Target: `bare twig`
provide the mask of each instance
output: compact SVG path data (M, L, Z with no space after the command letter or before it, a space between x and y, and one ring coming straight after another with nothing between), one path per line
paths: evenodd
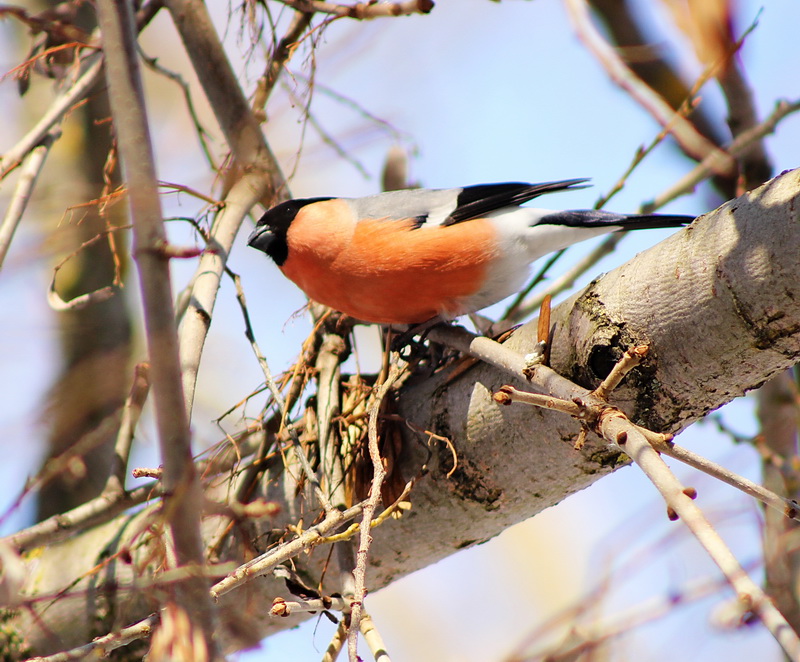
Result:
M170 70L165 67L159 62L157 57L150 57L140 50L143 62L154 71L172 81L180 87L183 94L186 107L195 129L200 145L202 151L210 168L215 171L219 171L219 166L215 161L208 143L209 132L203 126L197 113L193 99L191 90L189 85L179 73Z
M259 123L253 114L220 41L206 4L200 0L166 0L165 4L168 8L217 120L236 161L249 173L257 176L248 178L254 193L267 204L273 202L278 193L285 189L285 180L275 158L264 139Z
M406 483L403 490L394 502L383 510L378 516L373 518L370 522L370 527L375 528L381 525L388 519L396 515L397 511L402 511L407 510L410 505L406 498L410 493L416 481L416 477ZM339 533L324 537L320 542L330 544L352 539L361 529L361 522L355 522Z
M124 646L134 641L150 636L160 620L158 616L154 614L135 624L95 639L91 643L52 655L41 657L30 658L27 662L71 662L85 659L95 656L99 657Z
M274 50L268 62L266 70L263 75L259 78L251 107L255 116L261 121L266 119L265 107L278 79L281 72L297 47L301 36L310 25L314 13L306 12L297 12L285 34L275 46Z
M101 78L103 69L103 56L98 50L87 54L81 65L82 72L76 81L54 100L43 116L25 136L15 145L4 153L0 161L0 179L20 164L27 154L44 140L46 136L67 114L75 104L81 101ZM161 0L145 0L136 15L139 30L145 27L161 6Z
M362 20L383 17L389 17L421 13L427 15L434 7L434 2L430 0L406 0L402 2L367 2L350 5L345 5L317 0L280 0L285 4L301 12L330 14L338 18L344 17Z
M50 130L39 145L33 148L24 159L15 190L10 203L0 227L0 268L1 270L15 232L32 195L37 179L52 146L60 135L60 129L56 128Z
M366 641L375 662L392 662L386 648L385 644L370 615L362 610L360 622L360 630L362 635Z
M51 131L64 117L75 104L85 97L94 85L100 80L103 69L103 58L100 52L94 52L86 56L83 66L83 73L76 82L57 98L33 128L15 145L4 153L0 161L0 178L19 165L23 160L36 146L40 144Z
M80 529L84 529L110 520L126 510L162 496L163 492L158 485L149 484L121 494L103 494L65 513L58 514L5 538L1 542L7 542L22 551L39 546L55 543Z
M187 411L191 416L201 356L210 326L220 284L233 243L243 221L262 193L263 180L258 173L249 172L232 187L225 199L223 209L215 219L210 232L207 251L201 255L186 297L187 308L180 330L180 344L182 375Z
M77 310L85 308L90 305L97 304L108 300L118 292L119 288L112 285L102 287L96 290L79 295L66 301L58 294L55 283L57 272L56 267L47 293L47 303L55 312L62 312L70 310Z
M292 558L301 552L321 542L324 537L340 526L361 514L363 505L358 504L344 511L333 510L318 524L300 533L297 537L242 565L223 579L216 583L211 589L211 596L215 600L232 590L256 578L269 573L278 565Z
M305 612L318 612L327 610L342 611L346 608L346 600L340 596L323 597L305 600L297 598L288 602L282 598L276 598L273 602L269 615L281 617L286 617L294 613Z
M219 39L205 3L198 0L169 0L167 4L212 108L235 158L246 174L234 184L225 200L225 208L217 218L211 230L210 250L202 256L193 281L186 318L181 330L181 360L183 368L183 382L188 411L192 408L199 364L210 323L222 274L234 239L244 218L258 199L270 203L286 186L278 164L265 141L258 122L251 111Z
M384 397L403 372L403 368L393 365L386 379L379 387L369 412L368 438L370 459L373 467L373 477L369 495L363 507L359 544L354 572L355 581L348 636L348 651L351 662L358 662L357 649L359 626L364 597L366 593L366 565L367 557L372 540L371 533L371 523L373 515L381 499L381 487L386 476L386 471L380 453L378 434L378 419Z
M561 412L576 418L581 418L585 417L586 407L578 403L560 399L551 396L528 392L519 390L509 385L503 385L494 395L494 400L500 404L506 405L515 402L523 403Z
M514 322L526 318L539 308L547 296L554 296L572 287L576 280L592 268L603 258L612 253L629 232L620 230L609 235L590 252L540 292L528 297L535 286L542 281L553 265L566 253L566 249L556 252L522 291L517 296L501 318ZM669 126L662 129L647 146L638 148L629 165L610 190L599 198L595 204L595 209L602 209L624 186L628 178L639 164L660 144L669 133ZM683 105L674 117L683 117ZM705 77L701 77L694 87L698 87Z
M134 377L130 392L123 407L123 413L115 444L113 461L110 473L103 494L116 493L124 492L125 478L129 457L135 431L150 389L149 365L144 363L134 366Z
M341 619L337 628L322 658L322 662L335 662L337 659L347 639L348 623L349 618L345 614L345 617Z
M706 458L675 444L670 441L654 439L646 434L650 443L658 451L706 474L722 481L758 500L780 513L785 517L800 522L800 504L793 499L786 498L723 467Z
M246 302L243 291L240 289L238 296L245 321L246 334L264 375L266 385L271 394L281 416L281 426L286 428L292 439L294 454L302 470L313 489L318 501L327 515L339 512L332 504L330 499L322 486L318 476L311 466L301 443L295 427L288 419L288 413L285 400L273 377L266 358L261 351L255 338L250 325Z
M628 349L625 351L621 360L617 362L608 375L592 393L592 395L606 401L609 395L620 383L625 376L644 359L649 348L645 345Z
M318 441L320 452L321 477L327 494L334 507L342 507L346 505L344 485L344 468L338 436L333 427L334 418L341 413L341 361L346 350L345 339L334 333L326 333L323 338L315 366L317 371L317 411Z
M682 520L718 566L737 593L738 598L746 611L750 611L758 617L791 659L797 659L800 654L800 640L785 619L762 589L749 577L699 508L695 504L692 498L692 492L678 481L643 434L619 412L611 412L601 420L600 428L605 439L612 443L616 440L624 441L624 451L637 464L663 496L669 511Z

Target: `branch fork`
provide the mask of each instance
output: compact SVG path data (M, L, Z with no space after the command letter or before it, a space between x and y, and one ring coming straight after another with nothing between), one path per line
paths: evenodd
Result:
M647 346L629 349L602 383L585 397L575 398L571 401L549 396L523 392L509 385L503 386L494 396L495 401L507 405L516 401L566 413L581 421L582 429L576 446L582 443L589 427L607 442L622 449L645 474L661 494L667 504L667 516L672 521L681 519L720 569L736 592L738 599L745 609L758 617L791 659L800 659L800 640L771 600L747 574L703 513L694 503L698 493L693 487L684 487L661 458L661 451L674 448L669 435L661 435L637 426L630 421L624 413L606 402L606 397L647 354ZM797 517L796 505L770 492L768 505L781 509L788 516ZM734 485L742 489L744 480L737 476ZM762 499L761 494L752 494Z

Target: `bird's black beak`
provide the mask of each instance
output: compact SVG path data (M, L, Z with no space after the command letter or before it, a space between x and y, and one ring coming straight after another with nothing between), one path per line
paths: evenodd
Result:
M275 239L275 235L266 224L257 228L250 234L247 242L249 246L257 249L269 254L269 249Z

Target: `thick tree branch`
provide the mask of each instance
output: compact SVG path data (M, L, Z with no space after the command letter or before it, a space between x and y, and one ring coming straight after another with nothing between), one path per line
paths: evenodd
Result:
M601 278L553 311L552 370L535 368L537 389L566 401L598 385L627 348L646 343L651 351L611 395L610 403L623 409L633 422L662 432L675 432L795 363L800 355L800 227L796 217L800 187L800 171L792 171L698 219L694 224ZM502 347L504 355L486 356L501 369L481 363L452 379L449 371L408 381L399 398L400 412L412 429L428 430L449 440L450 447L430 450L427 436L408 439L397 469L407 476L422 474L409 495L413 515L385 521L373 531L366 585L371 592L406 574L495 535L594 482L620 465L620 454L593 436L579 451L572 446L581 426L562 414L525 407L500 407L490 396L508 380L506 368L524 369L524 356L537 343L535 324L518 329ZM19 613L31 641L42 643L60 613L78 600L86 608L91 568L101 559L128 549L138 559L151 553L141 539L149 518L147 513L112 523L42 552L35 562L44 567L55 558L72 564L67 576L86 576L84 582L65 588L64 572L29 584L26 597L66 589L64 596L45 615L55 620L39 623ZM277 620L266 615L269 603L286 591L269 575L254 581L234 575L218 583L219 607L227 623L246 618L249 633L259 637L297 623L302 614ZM278 464L266 476L258 497L281 504L285 515L257 524L265 537L262 553L298 511L298 490ZM308 555L298 555L310 543L328 545L322 534L295 530L294 562L312 577L320 577L328 553L324 547ZM146 605L123 609L123 592L103 594L120 608L129 624L148 615ZM278 545L279 554L262 556L248 571L260 575L275 563L293 556ZM131 573L130 565L117 564L106 573L122 587ZM219 634L229 647L240 647L238 631L233 625ZM236 562L242 555L234 537L220 559ZM497 344L465 337L464 343L493 346ZM341 524L326 517L329 534ZM247 604L264 604L263 610L244 611ZM214 532L214 521L208 520L205 529ZM530 389L530 384L519 378L518 386Z

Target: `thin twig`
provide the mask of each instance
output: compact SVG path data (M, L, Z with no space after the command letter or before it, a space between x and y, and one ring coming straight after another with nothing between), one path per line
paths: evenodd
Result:
M82 72L75 82L55 99L38 122L34 126L18 143L5 152L0 160L0 179L21 163L28 153L43 141L48 133L67 115L74 105L81 101L101 78L103 70L103 57L101 52L94 51L87 54L80 66ZM141 31L156 14L161 5L161 0L146 0L136 13L137 27ZM95 41L99 34L97 30L91 40Z
M0 543L7 543L22 551L36 547L55 543L67 537L79 529L85 529L110 520L126 510L162 496L164 492L158 484L149 484L127 492L107 495L103 494L65 513L58 514L0 540Z
M333 426L334 419L341 413L341 362L346 350L345 339L334 333L324 333L315 366L317 373L317 418L321 479L324 483L326 494L334 507L346 507L344 484L344 467L339 438Z
M216 217L209 233L208 248L201 256L185 298L187 308L180 329L180 346L183 384L188 414L192 412L200 362L211 322L220 284L233 243L243 221L263 192L263 178L256 172L248 172L230 190L224 201L224 208Z
M358 20L364 20L382 17L393 17L420 13L427 14L434 8L434 2L430 0L406 0L402 2L368 2L345 5L315 0L280 0L284 4L304 13L320 13L333 15L338 18L343 17L352 18Z
M100 657L132 642L150 636L160 621L158 615L153 614L135 624L103 636L98 637L88 644L47 656L29 658L26 662L71 662L85 659L92 657Z
M746 131L758 125L758 113L753 92L749 85L737 54L749 33L754 30L757 24L757 18L739 40L734 40L732 33L732 22L723 15L711 19L719 22L715 29L725 31L722 44L717 41L715 51L719 53L720 64L712 67L716 75L728 109L726 121L734 139ZM751 142L750 146L738 157L740 176L737 194L756 188L772 176L773 166L761 140ZM716 8L724 8L725 4L718 4Z
M567 249L563 249L554 254L524 289L520 292L501 318L513 322L525 319L540 307L546 296L554 296L572 287L575 281L596 265L602 258L613 253L617 246L630 232L622 230L609 235L590 252L540 292L528 298L529 294L538 283L542 281L552 266L565 254ZM609 191L600 197L593 207L600 210L623 188L628 178L639 164L670 134L669 126L662 129L646 147L639 147L633 157L630 164ZM693 94L710 73L700 77L692 89ZM684 117L684 105L676 113L675 117ZM692 107L688 102L685 105L687 111ZM653 207L648 211L656 211Z
M381 498L381 487L387 474L380 453L378 434L378 420L383 400L395 382L403 372L403 368L393 365L386 379L379 387L369 412L368 437L369 452L373 468L373 477L369 495L363 507L359 546L356 555L356 565L353 573L355 579L353 599L351 605L351 617L348 638L348 651L351 662L358 662L357 649L359 626L363 602L366 592L366 565L367 557L372 540L371 531L371 522L375 511Z
M287 601L281 598L275 598L269 612L271 616L286 617L294 613L311 612L318 612L327 610L342 611L346 608L346 600L340 596L324 596L324 597L305 600L297 598L291 601Z
M60 128L54 128L49 131L39 145L33 148L25 158L20 171L16 187L0 228L0 268L1 270L15 232L32 195L38 176L42 169L51 148L60 135Z
M324 537L343 524L360 515L362 511L362 504L357 504L345 511L333 510L318 524L300 533L296 538L281 545L240 566L233 572L215 584L211 589L211 597L216 600L221 596L238 587L254 579L269 573L278 565L294 557L303 551L320 543Z
M82 65L83 73L73 85L56 98L36 125L15 145L4 153L0 161L0 179L5 176L8 172L19 165L23 160L36 146L41 144L50 131L59 123L75 104L85 97L92 88L101 78L103 70L103 58L100 52L93 52L87 55Z
M493 399L500 404L506 405L516 402L533 405L539 407L561 412L576 418L583 418L586 410L585 406L569 401L545 395L518 390L514 387L509 385L504 385L494 393Z
M170 70L160 64L157 57L150 57L140 49L140 54L144 63L155 72L174 82L180 87L183 94L186 107L195 129L200 145L202 151L210 168L215 172L219 170L219 166L215 161L208 143L209 132L203 126L196 110L190 86L179 73Z
M320 662L335 662L337 659L347 639L348 627L348 619L346 615L345 618L341 619L335 632Z
M251 106L255 116L262 121L266 119L266 104L273 90L281 72L296 49L299 41L306 29L310 26L313 14L309 12L296 12L286 33L276 45L268 62L266 70L263 75L259 78Z
M237 163L246 172L257 176L248 178L254 193L266 203L273 201L279 192L285 189L286 183L278 163L266 142L259 123L252 112L221 42L205 2L201 0L165 0L165 4L169 10L187 53L226 140Z
M109 300L118 293L119 288L113 285L106 286L74 297L68 300L64 300L58 293L56 287L56 277L58 269L56 267L47 292L47 304L56 312L63 312L73 310L78 310Z
M272 396L275 404L281 414L281 426L285 428L292 438L294 453L322 508L328 516L337 511L322 486L318 476L311 466L301 443L295 425L288 420L288 414L285 401L281 392L273 377L266 358L261 351L256 340L251 327L243 290L239 287L238 297L245 322L245 332L264 375L266 385Z
M702 512L693 501L692 491L681 484L641 432L619 411L610 412L603 416L599 427L608 443L624 440L623 450L636 463L662 495L672 516L680 518L714 561L737 593L738 598L745 610L756 614L791 659L800 658L800 639L761 588L750 578Z
M766 505L781 513L785 517L800 522L800 504L793 499L786 498L723 467L710 460L687 449L668 441L655 441L649 437L650 444L658 451L706 474L718 479L760 501Z
M370 615L363 610L360 621L360 629L361 633L368 645L371 653L375 662L392 662L386 648L385 644Z
M593 390L592 395L602 400L607 400L609 395L620 383L628 373L644 359L648 351L648 346L643 345L631 348L625 351L622 358L615 364L611 371L603 381Z
M119 493L124 491L125 480L129 458L135 431L150 389L149 366L146 362L134 366L134 376L130 391L123 406L122 418L120 424L115 443L113 460L110 473L103 491L104 494Z
M410 503L405 499L410 493L417 479L413 478L406 483L400 494L392 504L384 509L378 516L373 518L370 523L370 528L375 528L381 525L389 518L395 516L397 511L403 511L409 509ZM340 542L352 539L361 529L361 522L355 522L341 532L322 538L321 543L327 544Z

